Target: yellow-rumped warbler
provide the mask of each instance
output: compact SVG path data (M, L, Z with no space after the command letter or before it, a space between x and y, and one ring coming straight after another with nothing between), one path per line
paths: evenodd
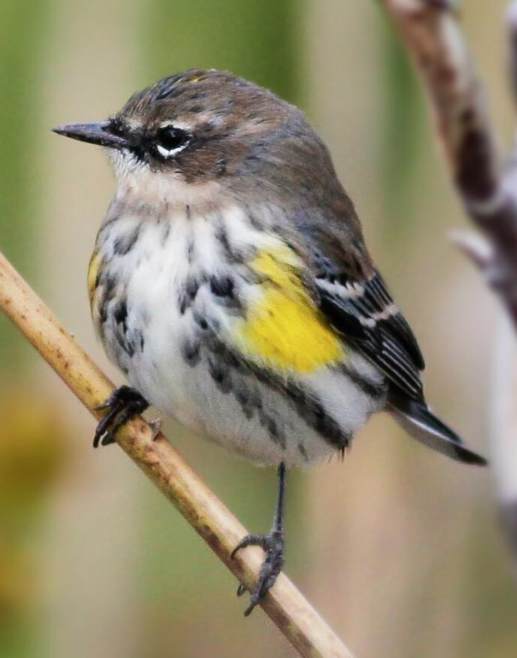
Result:
M88 274L88 286L93 319L109 357L124 371L132 387L120 387L105 405L108 414L98 425L94 445L112 443L115 429L150 403L198 432L255 461L279 466L279 497L271 533L245 537L233 552L252 544L261 545L267 554L247 614L274 583L283 563L283 503L285 467L309 464L348 447L353 435L375 411L388 410L416 439L459 461L484 465L485 460L464 447L459 437L432 414L425 403L420 374L425 365L414 335L389 293L366 248L355 208L337 178L327 148L306 121L301 111L262 88L230 74L214 70L191 70L162 80L132 96L122 110L107 122L57 127L58 134L107 147L117 177L117 190L98 235Z

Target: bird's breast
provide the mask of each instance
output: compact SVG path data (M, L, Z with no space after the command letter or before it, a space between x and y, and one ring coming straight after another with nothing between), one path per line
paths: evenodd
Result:
M263 229L250 221L244 211L232 207L213 214L194 215L187 206L184 211L161 221L146 221L135 215L127 214L105 224L100 232L90 266L88 281L93 318L110 356L127 372L140 346L152 339L148 349L165 355L173 350L188 351L187 343L197 342L209 332L251 361L282 372L293 373L310 373L344 359L342 342L320 312L304 284L304 265L298 256L268 225L265 218Z
M348 441L350 435L376 406L341 370L342 363L354 360L320 312L305 281L307 276L302 259L266 222L259 225L239 209L230 208L225 212L195 215L187 210L161 221L145 221L135 213L126 213L106 222L99 233L88 276L93 318L109 357L125 372L131 384L158 408L187 425L247 455L267 463L307 461L317 459ZM353 411L345 414L335 399L348 389ZM288 443L287 435L300 436L301 443Z

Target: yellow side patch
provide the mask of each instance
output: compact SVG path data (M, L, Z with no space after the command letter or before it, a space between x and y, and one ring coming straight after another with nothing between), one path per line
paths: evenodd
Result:
M99 273L102 261L102 258L99 252L94 251L90 260L88 271L87 280L88 292L90 303L92 306Z
M299 273L300 264L295 254L289 248L268 252L262 251L251 264L252 270L268 279L261 285L262 295L249 307L248 315L238 333L239 346L254 359L262 361L279 369L301 373L310 373L324 366L338 362L343 356L343 347L338 337L330 327L306 291Z

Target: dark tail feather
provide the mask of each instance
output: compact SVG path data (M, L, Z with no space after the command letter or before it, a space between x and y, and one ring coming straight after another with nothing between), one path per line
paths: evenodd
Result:
M403 395L390 396L389 403L389 410L405 430L413 437L431 448L456 460L466 463L478 465L486 465L487 461L479 455L465 448L459 436L433 415L424 402L419 402Z

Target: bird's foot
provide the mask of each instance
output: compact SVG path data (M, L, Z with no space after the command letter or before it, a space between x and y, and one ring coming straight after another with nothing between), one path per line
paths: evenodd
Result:
M251 592L250 603L244 614L246 616L250 615L254 608L264 597L275 582L281 570L284 563L284 540L283 533L277 529L265 535L256 535L250 534L243 538L232 552L231 557L233 558L238 551L248 546L261 546L267 555L262 565L255 588ZM240 596L248 589L242 584L238 586L237 595Z
M108 412L99 422L95 432L93 443L94 449L100 445L105 446L115 442L115 433L120 427L133 417L146 410L149 404L138 391L128 386L122 386L114 390L106 402L95 409Z

